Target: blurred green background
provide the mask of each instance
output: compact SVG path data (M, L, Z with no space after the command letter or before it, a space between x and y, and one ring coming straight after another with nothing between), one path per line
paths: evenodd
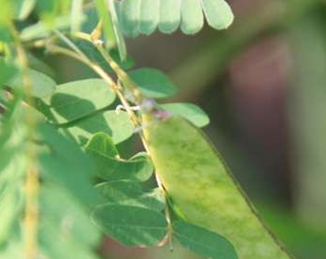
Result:
M142 37L127 40L129 53L135 59L137 67L155 67L167 72L179 87L180 92L172 101L184 101L196 103L208 113L211 119L210 125L204 129L223 155L229 166L273 230L292 253L299 259L326 259L326 0L230 0L236 16L235 24L228 31L220 32L207 28L195 36L187 36L177 33L170 35L155 34L149 37ZM172 254L168 247L160 249L125 249L111 240L105 240L101 252L108 258L127 259L196 258L175 244ZM57 77L61 82L93 76L82 66L64 58L56 58Z

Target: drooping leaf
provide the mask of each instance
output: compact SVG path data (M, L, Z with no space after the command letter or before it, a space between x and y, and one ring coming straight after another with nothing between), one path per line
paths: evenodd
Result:
M103 134L95 134L86 145L86 152L93 157L94 160L97 167L97 176L107 181L119 180L123 180L125 179L129 180L144 181L148 180L152 174L153 170L151 163L148 158L144 153L140 153L128 160L121 159L116 156L112 158L112 146L109 150L106 146L110 141L103 139ZM99 141L103 141L103 145L98 145ZM108 135L107 138L111 138Z
M29 69L28 72L29 77L31 81L32 89L32 90L31 94L36 97L40 98L44 98L50 96L54 91L56 84L54 80L46 75L42 73L32 69ZM7 83L9 87L13 88L22 89L24 86L23 74L22 72L18 72L15 77L14 77Z
M193 104L189 103L173 103L169 104L165 104L161 105L162 108L167 111L174 115L180 116L183 117L189 121L193 124L198 127L203 127L209 124L209 118L207 114L199 107Z
M219 155L199 130L182 118L175 116L157 123L151 123L153 119L152 114L145 114L143 123L150 126L144 128L145 138L156 172L173 203L176 213L189 222L217 233L228 239L234 245L240 259L262 258L267 259L289 259L290 257L276 239L270 233L261 222L251 204L230 175Z
M100 132L106 133L112 137L114 144L120 143L131 137L134 131L134 126L131 121L127 113L123 112L108 111L103 113L98 113L95 115L77 122L65 129L68 134L67 135L72 137L75 140L82 145L85 145L87 141L91 138L93 134Z
M81 118L86 116L96 111L104 108L113 103L115 99L115 94L103 79L87 79L85 80L75 81L63 84L57 86L54 93L51 97L51 99L46 101L50 107L50 111L54 117L52 122L59 124L67 123Z
M138 85L140 89L146 97L155 98L165 98L173 96L177 91L177 89L173 83L165 74L158 70L150 68L142 68L129 72L129 75L134 82Z
M124 245L129 246L153 246L158 245L167 233L167 223L163 214L157 211L135 206L117 205L101 205L96 208L93 213L93 219L97 226L110 236Z
M218 259L238 259L237 254L232 244L226 239L218 234L208 230L188 223L180 220L173 222L172 229L173 227L173 233L183 246L194 252L207 258Z

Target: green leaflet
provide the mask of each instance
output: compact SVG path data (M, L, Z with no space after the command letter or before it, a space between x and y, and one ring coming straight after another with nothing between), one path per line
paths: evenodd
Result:
M96 111L104 108L113 103L115 99L115 94L103 79L87 79L83 80L70 82L57 86L54 93L51 97L51 99L44 99L45 103L48 105L53 118L51 122L58 124L64 124L84 117Z
M120 12L119 16L123 31L126 36L135 37L139 35L139 33L148 35L154 32L157 27L163 33L171 33L177 30L180 26L182 31L186 34L194 34L200 31L204 24L204 16L211 27L218 30L225 29L230 26L234 18L232 11L228 3L224 0L141 0L121 0L118 5L120 6Z
M177 93L177 89L173 82L163 73L157 69L149 68L141 68L131 71L128 73L132 80L137 84L139 88L146 97L155 98L159 99L160 98L165 98L173 96Z
M139 35L139 25L140 21L139 18L140 16L141 0L125 0L121 2L120 3L120 21L121 27L126 36L132 37L135 37Z
M146 191L142 188L140 184L134 181L126 180L119 180L117 181L106 182L98 185L97 188L103 196L107 201L107 204L114 204L127 205L146 208L158 211L162 211L165 207L165 201L163 193L159 189L155 189L151 191Z
M169 103L171 104L166 104L160 105L163 109L169 112L173 115L181 116L189 121L193 124L198 127L203 127L210 123L208 122L210 121L208 115L199 107L193 104L189 103Z
M123 205L112 205L101 205L96 208L93 214L93 219L97 226L103 230L107 234L126 246L153 246L159 244L167 233L167 223L163 214L157 211L140 207Z
M141 0L140 21L139 29L140 33L147 35L149 35L155 31L158 25L159 19L159 7L160 1L158 0Z
M85 118L70 125L66 128L62 128L65 134L73 139L82 145L85 145L92 135L96 133L101 132L105 133L112 137L114 144L120 143L124 141L132 136L134 130L134 126L131 121L127 113L125 112L105 111L107 112L98 113L93 116Z
M195 252L208 258L217 259L238 259L236 252L232 244L224 238L216 233L210 231L183 221L177 220L172 225L174 234L183 246Z
M230 7L224 0L200 0L207 20L208 24L215 29L219 30L228 28L232 23L234 19L234 16Z
M144 123L149 126L144 129L145 138L157 173L168 193L176 209L188 222L213 231L227 238L235 247L240 259L289 259L290 257L266 229L257 216L255 211L233 179L229 174L219 155L198 129L179 117L173 117L161 122L153 122L151 115L144 115Z
M159 30L163 33L171 33L177 30L180 24L181 17L180 12L181 14L181 0L167 0L163 1L160 1L160 15Z
M126 180L142 181L146 181L152 176L153 168L149 159L145 153L139 153L130 159L126 160L119 158L118 155L112 156L115 152L115 148L113 144L112 140L110 136L100 132L94 135L89 141L86 146L86 152L93 158L96 163L97 169L97 176L106 181ZM102 142L102 144L98 143Z
M32 92L31 94L36 97L43 98L47 97L52 94L55 88L56 84L54 80L48 76L42 73L32 69L29 69L28 72L31 81L32 87ZM14 89L20 89L24 86L23 80L23 76L22 72L17 73L9 82L7 82L8 86Z
M200 31L202 28L204 24L204 16L203 14L201 5L199 0L182 0L181 13L181 18L182 22L181 27L182 32L186 34L194 34Z

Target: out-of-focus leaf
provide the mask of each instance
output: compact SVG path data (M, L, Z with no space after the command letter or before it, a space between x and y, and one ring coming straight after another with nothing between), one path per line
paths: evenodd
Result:
M124 245L129 246L153 246L158 245L167 233L167 223L163 214L154 210L152 210L140 207L121 205L101 205L96 208L93 213L93 219L97 226L110 236Z
M27 18L33 10L35 6L36 2L36 0L15 0L15 6L16 18L19 20L23 20Z
M115 99L115 94L104 80L100 79L88 79L84 80L70 82L57 86L54 93L51 97L50 101L46 100L46 101L50 106L50 111L54 117L53 122L59 124L67 123L84 117L96 111L104 108L113 103Z
M162 108L167 111L174 115L182 116L193 124L198 127L203 127L209 124L209 118L207 114L199 107L193 104L189 103L173 103L169 104L165 104L161 105Z
M226 1L224 0L200 0L207 20L208 24L215 29L219 30L228 28L232 23L234 19L234 16L232 11L230 7Z
M42 73L32 69L29 69L28 72L29 77L31 81L32 89L32 90L31 94L36 97L40 98L44 98L50 96L54 91L56 84L56 83L53 79ZM22 89L24 86L23 74L21 71L6 84L10 87L14 89Z
M95 168L90 158L84 154L78 145L68 140L58 133L52 126L45 124L41 124L39 127L39 132L41 140L45 144L49 151L40 155L40 165L44 173L45 179L52 182L60 185L70 191L72 195L82 203L88 206L92 206L97 202L98 196L92 185L94 174L95 176Z
M84 0L72 0L71 11L71 18L70 16L71 22L71 31L74 32L80 31L82 21L75 17L83 17L83 6Z
M6 62L2 59L0 59L0 72L1 70L0 77L0 88L4 86L10 79L14 77L18 70L16 66L14 64Z
M121 27L125 35L131 37L135 37L139 35L139 31L140 21L139 21L141 6L141 0L122 0L118 6L120 7L119 13L120 15L120 21Z
M65 129L68 134L79 143L82 145L86 144L89 138L91 138L93 134L100 132L106 133L112 137L114 144L117 144L124 141L132 136L134 130L134 126L126 112L106 111L108 112L98 113L95 115L77 122Z
M121 62L122 61L126 61L127 57L127 51L126 46L119 21L119 20L116 8L115 1L113 0L108 0L108 5L112 21L112 23L116 39L118 49Z
M80 246L91 246L96 247L100 243L101 235L94 225L90 222L89 217L85 208L81 206L77 199L72 196L69 191L57 185L47 182L42 185L40 196L40 207L42 214L42 218L54 225L62 232L62 237L67 236L72 236L74 240L80 244Z
M158 70L150 68L143 68L135 70L128 73L132 80L138 85L140 89L146 97L155 98L165 98L173 96L177 91L177 89L173 83L165 74Z
M150 161L146 154L140 153L128 160L123 159L111 156L112 152L112 148L107 148L104 144L109 142L104 139L102 134L97 134L86 144L86 152L93 157L96 163L97 167L97 176L107 181L120 180L126 179L128 180L145 181L149 179L153 172L153 168ZM98 144L99 141L103 141L103 145ZM108 135L107 138L111 138Z
M160 1L160 13L159 18L160 16L159 26L159 30L163 33L171 33L177 30L180 24L181 20L181 4L182 0L163 0L165 1Z
M173 223L173 232L182 245L194 252L205 257L215 259L238 259L238 257L234 247L227 239L218 234L208 230L188 223L183 221L178 220Z
M41 38L50 36L52 31L55 29L61 30L69 28L70 24L70 17L68 16L62 16L64 17L59 17L55 18L53 22L49 23L45 23L44 21L40 21L37 23L23 29L20 34L20 37L22 41L27 41L34 40L38 38ZM82 21L85 17L75 17L75 19L79 19Z
M186 0L182 0L181 11L181 18L182 22L181 27L182 32L186 34L194 34L200 31L202 28L204 24L204 17L200 1Z
M143 34L148 35L152 34L156 29L158 25L159 21L160 13L159 15L160 0L141 0L140 16L139 31L139 32Z
M96 187L107 200L107 204L116 204L133 206L142 207L158 211L162 211L164 209L165 205L164 195L162 193L159 189L155 189L151 191L145 191L138 182L127 180L121 180L117 181L107 182L101 184Z

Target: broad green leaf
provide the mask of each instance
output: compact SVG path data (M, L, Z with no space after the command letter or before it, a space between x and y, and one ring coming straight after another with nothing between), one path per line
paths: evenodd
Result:
M182 32L186 34L194 34L200 31L202 28L204 24L204 16L203 14L201 5L200 0L182 0L181 11L181 21L182 19L181 28Z
M0 88L4 86L10 79L14 77L14 76L17 72L18 69L17 68L14 64L6 62L2 59L0 59L0 72L1 70L0 77Z
M43 98L47 97L53 93L56 85L55 81L53 79L42 73L32 69L29 69L28 72L31 81L32 87L32 95L39 98ZM24 87L24 83L23 76L22 72L20 72L8 82L8 86L14 89L21 89Z
M138 182L127 180L117 180L119 181L106 182L98 185L97 188L100 192L107 200L107 204L116 204L134 206L138 207L142 207L154 210L161 211L164 209L165 205L164 197L162 193L159 189L155 189L151 191L147 191L142 188Z
M93 219L96 225L107 234L124 245L129 246L153 246L158 245L167 233L167 223L163 214L154 210L152 210L140 207L121 205L101 205L96 208L93 213Z
M289 259L290 257L266 228L257 216L255 210L231 175L217 152L198 129L180 117L173 116L166 120L155 123L151 114L145 114L143 123L150 125L144 128L145 139L157 174L167 192L178 215L190 223L204 228L222 235L232 243L241 259L263 258L268 259Z
M173 227L173 233L177 238L183 246L196 253L205 257L215 259L238 259L237 254L232 244L227 240L223 237L218 234L208 230L188 223L183 221L178 220L178 221L173 222L172 229Z
M86 118L75 123L65 130L72 138L82 145L86 144L89 138L91 138L93 134L100 132L106 133L112 137L114 144L120 143L126 140L132 136L134 131L134 126L126 112L107 111L103 113L97 113L96 115Z
M165 104L161 105L162 108L167 111L174 115L177 115L183 117L189 121L193 124L198 127L203 127L209 124L209 118L207 114L199 107L193 104L189 103L173 103L169 104Z
M70 122L81 118L91 114L96 111L104 108L113 103L115 99L115 95L108 84L104 80L100 79L87 79L83 80L70 82L57 86L55 91L51 98L50 102L47 103L50 105L50 110L54 118L54 123L62 124Z
M232 11L230 7L226 1L224 0L200 0L207 20L208 24L215 29L219 30L228 28L232 23L234 19L234 16Z
M159 8L160 13L159 18L160 16L159 26L159 30L163 33L171 33L177 30L180 24L181 16L181 4L182 0L166 0L162 1L162 0L160 2L160 10Z
M23 20L25 19L30 15L34 8L36 3L36 0L15 0L15 4L16 18L19 20Z
M94 160L97 167L97 176L107 181L120 180L126 179L140 181L146 181L151 177L153 170L151 163L148 158L144 153L140 153L128 160L121 159L116 156L112 158L112 148L108 149L105 145L109 142L103 138L102 134L97 134L86 144L86 151ZM99 141L103 141L102 145L97 144Z
M135 37L139 35L139 26L140 26L139 22L141 6L141 0L124 0L120 2L120 12L119 10L120 18L120 22L122 30L126 36L133 37Z
M139 29L140 33L147 35L149 35L153 33L156 29L158 25L159 21L159 16L160 0L141 0L140 20Z
M165 98L170 97L176 94L177 89L173 83L165 74L158 70L150 68L143 68L135 70L128 73L132 80L138 85L140 89L146 97L155 98Z

